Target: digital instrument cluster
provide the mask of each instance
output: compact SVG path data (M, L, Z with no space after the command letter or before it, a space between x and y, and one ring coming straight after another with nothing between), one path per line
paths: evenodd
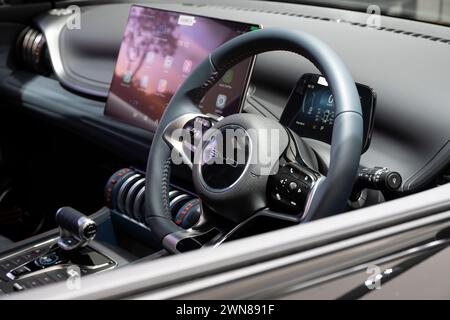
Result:
M300 135L300 136L322 141L327 143L331 143L332 134L335 115L334 98L332 93L325 78L316 74L305 74L300 79L291 93L280 120L282 124L288 127ZM376 94L370 87L357 83L356 86L360 97L363 117L363 127L364 131L363 144L363 151L366 151L370 144L372 129L373 129L374 115L376 103Z

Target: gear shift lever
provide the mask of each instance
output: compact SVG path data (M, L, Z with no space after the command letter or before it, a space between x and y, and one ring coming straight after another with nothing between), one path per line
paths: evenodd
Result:
M39 250L36 254L35 244L24 251L16 254L19 260L13 259L9 262L11 266L6 274L7 281L17 281L11 289L18 291L35 286L26 281L32 280L38 284L48 283L48 280L39 280L41 276L48 276L55 281L59 281L67 278L69 268L73 266L80 268L80 272L85 275L109 269L116 266L118 264L94 248L86 246L92 241L96 234L97 227L94 221L75 209L68 207L63 207L56 212L56 221L59 226L60 236L57 241L57 246L55 246L53 235L50 240L38 245ZM4 282L4 278L0 278L0 283ZM4 261L0 267L4 269Z
M61 207L56 214L56 223L58 224L60 231L60 237L58 240L58 246L62 249L67 251L86 246L95 237L97 228L95 222L80 212L70 207Z

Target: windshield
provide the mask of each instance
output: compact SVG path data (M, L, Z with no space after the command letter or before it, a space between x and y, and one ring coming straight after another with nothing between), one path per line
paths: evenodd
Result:
M393 16L438 24L450 26L450 0L285 0L281 2L286 2L306 4L323 6L346 9L365 12L374 13L372 9L378 6L381 15Z

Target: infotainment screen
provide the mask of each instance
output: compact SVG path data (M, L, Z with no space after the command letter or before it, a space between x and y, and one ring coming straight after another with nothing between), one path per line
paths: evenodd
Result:
M291 93L280 120L280 123L290 128L301 136L310 138L328 143L331 143L332 133L335 115L334 99L331 91L325 78L316 74L306 74L301 77L296 86ZM376 93L368 86L356 83L356 86L360 97L363 119L363 128L364 132L363 143L363 151L366 151L370 144L371 136L374 120L374 115L376 103Z
M175 92L196 66L206 58L210 52L222 44L239 35L259 28L259 26L237 22L216 19L134 5L132 5L119 53L105 110L106 115L148 130L155 131L162 114ZM239 112L247 86L250 73L254 59L248 59L231 68L208 93L201 102L199 106L203 113L209 113L224 116Z

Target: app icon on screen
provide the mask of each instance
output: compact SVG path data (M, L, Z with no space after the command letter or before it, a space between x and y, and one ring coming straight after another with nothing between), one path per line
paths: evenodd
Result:
M231 84L232 80L233 82L234 73L233 69L230 69L223 75L222 80L223 82L227 84Z
M173 61L173 57L171 56L166 56L164 62L164 68L169 69L171 68Z
M182 69L184 73L189 74L191 72L193 63L192 64L192 60L188 60L188 59L184 61Z
M150 52L147 52L146 56L145 61L147 64L151 64L153 63L154 57L155 55L153 51L148 51Z
M133 61L138 58L138 53L137 49L133 47L129 47L128 50L128 57L129 61Z
M168 82L164 79L160 79L160 81L159 81L157 90L158 92L163 93L166 91Z
M165 25L159 25L156 29L156 34L158 35L162 35L166 32L166 28Z
M148 75L144 75L140 80L140 87L144 89L145 87L146 89L149 83L149 77Z
M177 47L188 49L190 48L190 41L186 40L178 40L177 45L179 46Z
M129 84L131 82L132 76L132 72L133 71L129 70L125 72L122 78L122 81L127 84Z
M219 94L217 97L216 102L216 107L220 109L223 109L226 105L227 100L227 96L223 94Z

